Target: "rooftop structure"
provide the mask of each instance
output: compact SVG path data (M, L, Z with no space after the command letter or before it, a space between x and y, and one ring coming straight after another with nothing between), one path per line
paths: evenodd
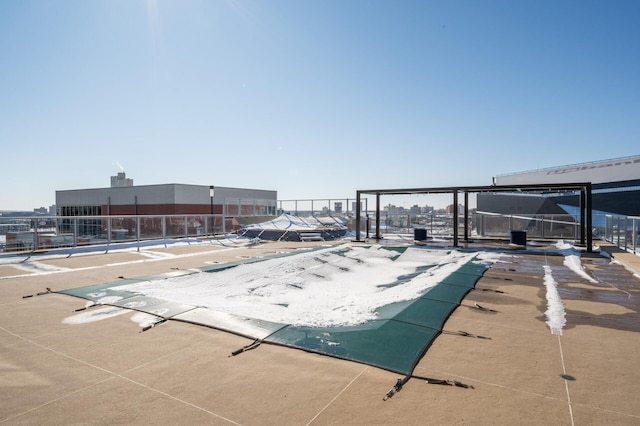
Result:
M579 199L579 209L580 243L585 246L589 252L593 250L592 239L592 185L588 182L576 182L572 183L520 184L506 185L475 186L432 187L418 188L380 189L357 190L356 198L358 203L363 195L376 195L376 227L375 234L377 239L381 239L380 226L380 195L426 194L451 194L453 205L458 206L459 193L464 195L463 229L465 242L469 240L469 202L468 198L470 194L522 193L537 194L542 194L564 192L579 193L575 196ZM453 209L453 246L457 248L459 241L458 229L459 219L459 209ZM361 220L361 213L356 211L356 240L360 240L361 236L360 228Z
M640 184L640 156L635 156L576 164L547 168L537 170L498 175L494 178L494 184L500 185L539 184L588 181L595 185L604 184L616 184L621 187Z
M253 189L247 189L205 185L195 185L171 183L167 184L132 186L119 186L107 188L64 190L56 191L56 203L58 215L63 216L112 215L156 215L179 214L224 214L231 217L243 215L276 215L277 191Z
M555 167L495 176L494 183L498 185L541 184L569 182L591 182L593 186L593 210L599 213L633 216L640 216L640 156L628 157ZM546 197L566 211L573 214L579 207L579 197L572 194L553 194ZM488 211L505 211L501 206L505 200L504 195L501 201L485 197L481 205L480 201L478 207ZM552 211L544 209L539 213L552 213Z
M111 188L124 187L129 187L133 186L133 179L127 178L125 172L123 171L124 172L120 172L115 176L111 176Z

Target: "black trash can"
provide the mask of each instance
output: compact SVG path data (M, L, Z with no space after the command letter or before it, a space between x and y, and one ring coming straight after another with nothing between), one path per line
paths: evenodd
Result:
M414 240L419 241L423 241L427 239L427 230L425 229L415 228L414 231Z
M525 231L518 231L512 230L511 232L510 239L510 243L512 244L526 246L526 236L527 232Z

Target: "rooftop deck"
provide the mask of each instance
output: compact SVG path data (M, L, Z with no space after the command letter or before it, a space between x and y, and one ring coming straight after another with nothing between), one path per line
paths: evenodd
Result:
M49 288L59 290L113 281L121 277L138 277L275 254L326 243L274 242L251 245L196 244L146 248L132 251L27 258L23 264L0 264L0 396L0 424L293 424L550 424L573 425L598 424L637 425L640 421L637 356L640 351L640 278L640 258L596 241L615 261L595 253L582 255L582 267L596 282L589 281L571 272L551 246L537 245L530 250L514 249L505 244L487 247L506 252L484 275L445 324L445 333L440 335L416 367L415 376L390 398L382 400L401 376L379 368L270 344L230 357L230 353L251 343L249 339L208 328L170 320L145 332L132 320L133 312L75 326L62 321L86 305L83 300L59 294L37 294ZM545 265L552 266L568 319L561 336L551 334L545 322L546 299L543 281ZM485 339L455 334L459 329Z

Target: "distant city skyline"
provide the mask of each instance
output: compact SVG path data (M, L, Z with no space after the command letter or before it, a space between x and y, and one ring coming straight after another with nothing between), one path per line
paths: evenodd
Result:
M640 155L581 163L570 164L534 170L527 170L493 177L493 185L501 185L576 182L588 181L594 184L614 182L627 182L626 186L635 186L630 182L640 180ZM410 195L387 196L387 201L381 203L382 210L393 209L410 212L416 208L439 211L448 210L453 206L451 195L441 194L418 193ZM278 198L278 208L287 211L293 206L298 210L299 204L317 210L343 212L343 202L352 203L351 211L355 208L355 199L348 197L331 197L327 198L308 198L292 200L285 200ZM126 175L125 171L120 171L110 177L110 188L132 187L134 180ZM35 207L33 211L40 214L44 213L55 214L56 208L55 204L48 207ZM470 196L468 208L472 209L476 207L476 200ZM368 205L366 200L374 197L369 194L363 194L363 207ZM32 210L0 210L0 214L4 212L28 212ZM415 203L417 197L422 203ZM460 209L464 207L463 203L459 205ZM317 208L314 208L314 201Z
M451 1L256 1L70 0L55 2L25 0L0 2L0 122L1 157L0 210L26 210L55 204L55 190L109 187L109 177L124 169L137 185L176 183L276 190L280 199L354 197L357 189L491 184L494 175L635 155L640 144L640 2L629 0L611 2L578 0L521 2L455 0Z

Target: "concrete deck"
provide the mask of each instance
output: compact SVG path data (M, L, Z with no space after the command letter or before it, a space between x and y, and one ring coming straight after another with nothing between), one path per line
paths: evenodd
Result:
M33 269L23 270L24 265L0 265L0 423L13 425L106 424L318 425L335 424L469 424L640 425L638 354L640 350L640 279L632 271L640 271L640 258L603 244L603 249L612 254L614 260L595 254L583 254L582 265L597 283L582 278L563 266L564 258L538 246L535 251L505 249L506 256L492 266L446 323L445 331L463 330L489 339L441 334L415 369L414 375L463 383L473 388L432 384L414 377L388 401L382 399L400 376L374 367L267 344L230 358L229 353L250 343L248 339L195 325L170 321L143 333L132 319L133 312L86 324L70 325L61 322L86 304L84 300L57 294L22 297L49 289L58 290L153 274L293 250L318 243L264 243L257 246L231 249L207 244L84 255L28 259ZM545 323L544 265L551 265L565 306L567 322L562 336L552 335ZM476 303L489 310L476 309Z

